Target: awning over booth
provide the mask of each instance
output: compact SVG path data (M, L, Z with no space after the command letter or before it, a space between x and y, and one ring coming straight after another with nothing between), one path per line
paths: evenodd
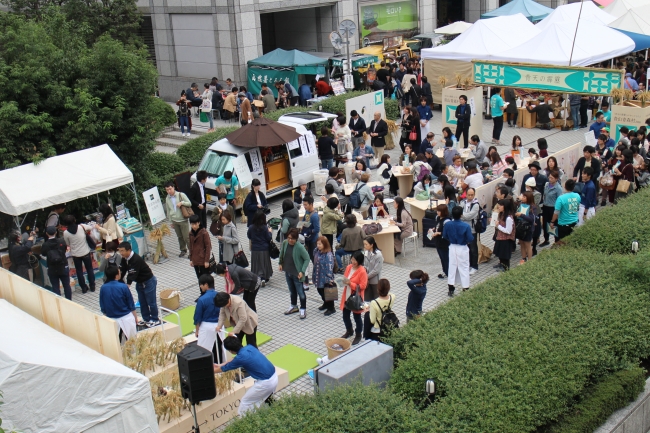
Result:
M291 50L287 51L279 48L248 62L248 66L270 67L285 68L290 68L294 70L296 74L313 75L319 74L324 76L327 60L298 50Z
M635 50L637 51L650 48L650 5L646 5L637 7L631 9L609 24L609 27L613 28L623 33L632 39L635 43Z
M493 55L504 51L516 46L529 39L536 36L539 32L535 25L521 14L499 17L486 20L479 20L457 38L445 45L421 50L421 58L426 59L438 59L455 60L469 62L474 59L481 60L491 60Z
M470 28L473 24L462 21L458 21L451 24L435 29L434 32L435 34L446 35L451 35L460 34L464 32Z
M50 158L36 165L32 163L0 171L0 212L15 216L61 203L65 203L122 186L133 182L133 175L107 144Z
M351 60L353 68L357 68L369 65L374 63L378 63L379 61L378 57L374 55L368 55L364 54L360 55L356 54L357 55L351 55ZM346 59L346 56L338 56L336 57L331 57L330 60L332 66L339 67L343 67L343 64Z
M634 42L622 33L603 25L580 25L576 34L576 24L569 22L555 23L545 28L535 37L511 49L492 56L492 60L508 62L543 64L568 66L570 61L570 66L587 66L629 53L634 47ZM572 54L572 50L574 35L576 35Z
M535 26L541 31L552 24L564 22L571 22L575 24L579 18L581 23L584 22L588 25L607 25L615 19L616 17L605 12L598 7L591 1L584 1L565 5L557 7L553 12Z
M114 432L159 432L151 394L149 381L146 377L62 334L0 298L0 388L3 392L2 427L32 433L84 432L89 433ZM74 172L70 167L59 167L58 175L67 171Z
M535 22L543 19L551 13L553 9L540 4L532 0L514 0L498 8L481 15L481 19L512 15L519 13L523 14L528 20Z

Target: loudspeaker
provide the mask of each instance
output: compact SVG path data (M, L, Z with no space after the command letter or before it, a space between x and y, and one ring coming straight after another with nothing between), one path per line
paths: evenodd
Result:
M177 358L182 396L194 404L206 400L210 400L216 397L216 389L214 376L213 357L211 352L195 344L192 344L185 347L182 351L177 354Z

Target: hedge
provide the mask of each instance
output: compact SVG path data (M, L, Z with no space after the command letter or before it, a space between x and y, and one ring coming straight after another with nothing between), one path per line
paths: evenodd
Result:
M389 342L395 345L397 365L390 382L393 391L419 405L425 404L423 390L426 379L435 378L439 392L437 399L427 410L432 412L428 432L488 432L514 433L531 432L564 414L573 401L592 381L650 356L650 324L647 320L650 302L648 288L619 270L626 258L566 247L541 253L532 262L479 284L466 293L395 332Z
M290 395L280 398L269 408L261 408L254 413L233 421L225 430L229 433L269 432L298 433L320 432L355 433L387 433L396 432L405 433L426 431L428 421L413 405L394 395L372 386L359 385L337 387L327 392L314 395Z
M205 134L196 138L190 140L179 148L176 153L184 162L186 169L195 170L198 166L208 148L215 142L225 137L225 136L238 129L238 126L231 126L229 127L217 128L214 132Z
M609 253L630 254L632 241L637 240L641 250L650 248L650 230L646 219L649 212L650 188L645 188L620 201L617 205L599 209L595 216L582 226L576 229L572 235L566 239L567 243L574 247Z
M646 379L645 372L642 368L638 367L620 371L607 376L591 387L585 392L581 400L557 422L539 430L539 433L591 433L606 421L613 412L624 407L632 401L643 391Z
M161 186L166 182L172 180L174 175L185 170L186 167L183 159L176 154L171 154L160 152L153 152L145 157L145 166L148 167L148 173L151 177L151 181L156 185Z

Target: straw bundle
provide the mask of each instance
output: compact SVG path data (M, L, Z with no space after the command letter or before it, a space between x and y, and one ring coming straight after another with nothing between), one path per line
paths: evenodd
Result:
M399 131L399 127L395 121L393 120L386 120L386 121L388 128L388 133L385 138L386 145L385 146L385 150L390 150L395 148L395 143L393 139L393 133Z
M614 103L621 103L623 98L624 92L623 94L623 89L617 88L613 89L612 88L611 95L614 100Z
M149 239L156 242L156 249L154 255L154 264L158 263L161 255L166 258L168 258L168 255L163 244L162 240L165 236L169 236L171 234L171 230L167 224L162 224L160 227L152 229L149 234Z
M445 88L448 80L446 76L439 76L438 79L438 83L442 86L440 87Z
M456 88L459 89L461 88L461 84L463 80L463 78L462 74L458 73L457 72L454 76L454 78L456 82Z
M473 79L471 75L467 75L463 80L463 85L465 90L469 89L472 85L473 83Z
M641 102L642 106L642 108L644 108L646 104L646 102L650 101L650 91L642 91L644 92L640 92L637 96L637 99Z

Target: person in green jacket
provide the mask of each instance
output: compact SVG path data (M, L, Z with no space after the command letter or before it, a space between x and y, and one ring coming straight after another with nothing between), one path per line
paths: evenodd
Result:
M299 233L297 228L291 228L287 234L287 238L282 244L279 259L279 271L284 271L287 284L289 288L291 297L291 307L283 314L288 315L300 312L300 319L306 319L306 298L303 286L305 277L305 273L310 262L310 258L304 246L298 242ZM300 310L297 306L297 298L300 297Z

